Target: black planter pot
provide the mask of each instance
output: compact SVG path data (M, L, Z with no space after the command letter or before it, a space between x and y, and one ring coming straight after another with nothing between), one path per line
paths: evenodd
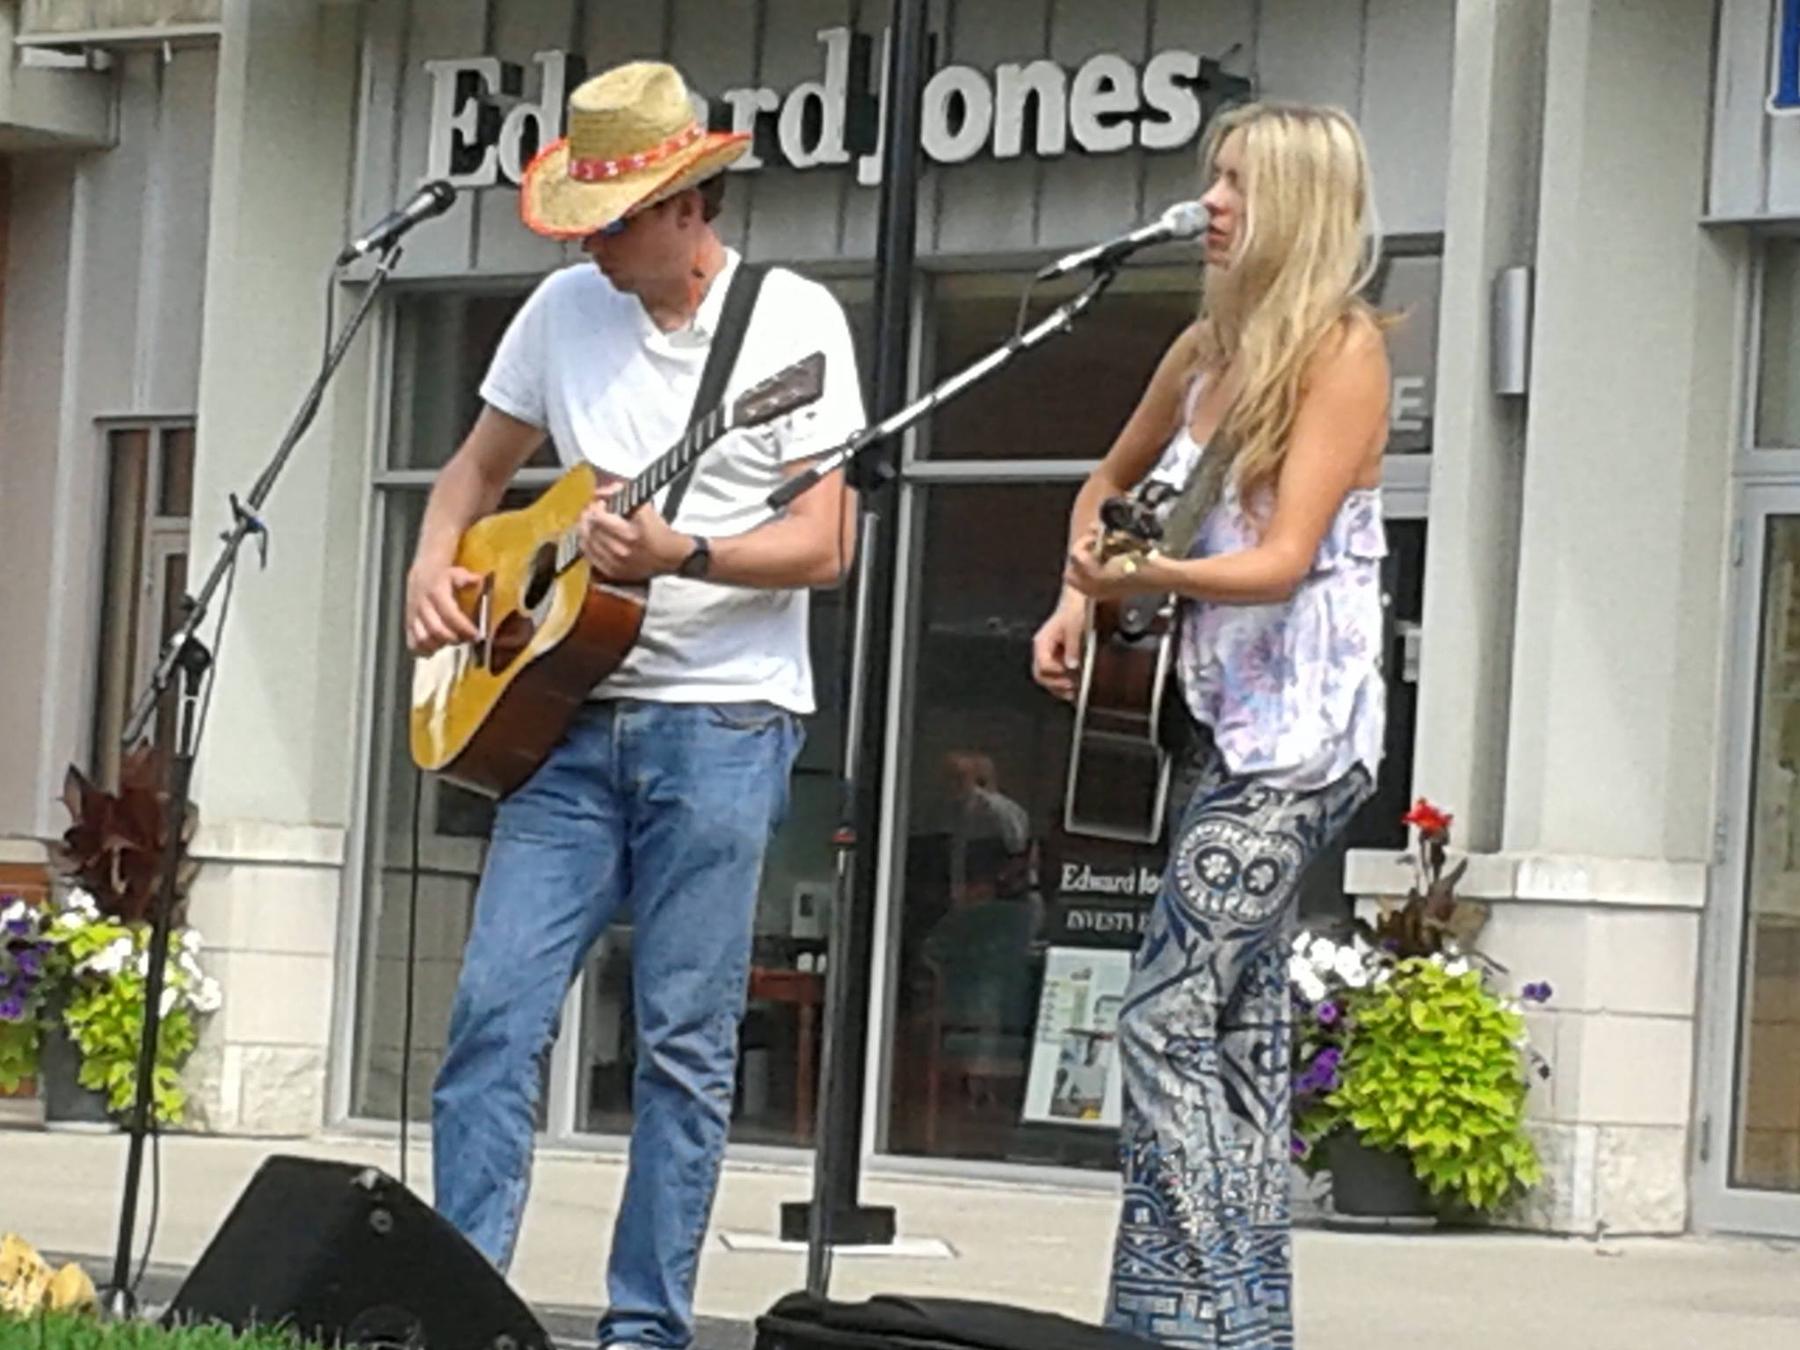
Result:
M79 1080L81 1062L80 1051L64 1026L59 1005L53 1008L42 1039L40 1055L40 1085L46 1125L97 1128L111 1127L114 1123L107 1109L105 1095L82 1085Z
M1333 1209L1338 1215L1364 1219L1429 1220L1437 1211L1426 1189L1414 1173L1410 1159L1404 1153L1373 1149L1354 1133L1347 1131L1334 1135L1327 1143Z

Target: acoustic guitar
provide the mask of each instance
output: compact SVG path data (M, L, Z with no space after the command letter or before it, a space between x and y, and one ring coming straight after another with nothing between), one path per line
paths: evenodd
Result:
M556 745L593 688L624 661L640 634L648 596L647 585L601 580L580 547L579 522L601 482L592 464L574 465L529 506L491 515L473 524L460 539L455 563L480 579L458 597L478 632L474 640L449 646L415 662L410 723L411 752L417 766L484 794L504 795L523 783ZM817 351L696 421L678 443L620 489L616 510L627 516L643 506L727 433L773 421L820 398L826 358Z
M1176 618L1174 596L1135 596L1116 601L1090 602L1077 693L1065 798L1064 829L1070 833L1145 844L1154 844L1161 835L1171 776L1171 758L1160 732L1174 649ZM1131 554L1142 556L1153 550L1161 537L1161 514L1176 493L1165 482L1147 481L1131 494L1102 503L1101 559Z

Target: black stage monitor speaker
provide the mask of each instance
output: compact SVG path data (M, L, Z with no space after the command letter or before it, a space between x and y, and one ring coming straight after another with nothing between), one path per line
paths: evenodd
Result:
M279 1155L263 1162L162 1318L165 1325L223 1322L239 1332L253 1326L284 1326L321 1345L407 1348L411 1350L551 1350L551 1338L491 1264L444 1219L393 1178L373 1167Z

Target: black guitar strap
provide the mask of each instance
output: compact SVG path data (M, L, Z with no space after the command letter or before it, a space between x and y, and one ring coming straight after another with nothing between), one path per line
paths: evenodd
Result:
M743 339L767 270L765 265L740 262L733 274L691 411L688 426L690 430L720 403L742 346ZM690 464L669 486L661 511L664 520L672 525L695 472L695 464Z

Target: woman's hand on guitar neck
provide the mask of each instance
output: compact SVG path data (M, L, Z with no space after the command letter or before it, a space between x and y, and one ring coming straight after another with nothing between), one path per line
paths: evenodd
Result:
M1054 695L1072 702L1084 645L1087 622L1087 604L1079 594L1065 590L1059 604L1034 636L1032 672L1035 681Z
M408 573L406 601L406 636L409 649L416 656L427 656L444 647L473 640L478 636L476 627L457 601L456 591L479 586L482 580L477 574L451 564L430 564L418 559Z

